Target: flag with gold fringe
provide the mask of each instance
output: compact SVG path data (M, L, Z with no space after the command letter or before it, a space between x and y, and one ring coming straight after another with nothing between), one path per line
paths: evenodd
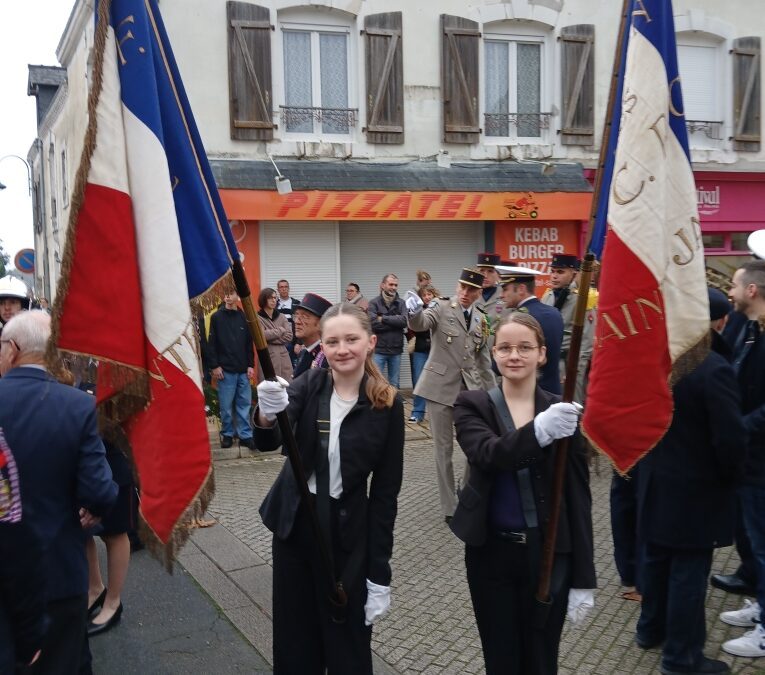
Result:
M53 334L48 355L51 363L62 354L84 355L99 362L97 396L102 420L121 426L127 437L140 484L142 536L147 546L160 556L169 567L188 536L193 520L204 512L215 488L205 413L199 347L191 308L208 304L230 280L230 265L238 254L155 0L101 0L97 1L92 84L88 102L88 126L75 184L65 251L53 315Z

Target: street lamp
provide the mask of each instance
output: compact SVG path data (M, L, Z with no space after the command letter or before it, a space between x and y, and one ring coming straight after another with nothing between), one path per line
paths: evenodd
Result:
M11 158L15 158L19 160L24 164L27 171L28 183L28 192L31 197L32 191L32 180L31 169L27 161L20 156L14 154L10 154L0 157L0 162L6 159ZM4 190L7 186L0 182L0 190Z

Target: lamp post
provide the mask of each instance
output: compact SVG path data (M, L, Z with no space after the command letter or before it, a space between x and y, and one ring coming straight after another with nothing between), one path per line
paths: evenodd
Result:
M8 154L0 158L0 162L6 159L11 158L15 158L19 160L24 164L27 171L28 185L28 193L31 197L32 193L32 178L31 169L27 161L18 155L12 154ZM4 190L7 186L0 182L0 190Z

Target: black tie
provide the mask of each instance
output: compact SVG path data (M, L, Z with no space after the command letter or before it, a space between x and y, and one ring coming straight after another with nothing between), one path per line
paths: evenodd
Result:
M466 328L469 332L470 329L471 317L470 311L468 309L464 309L463 311L465 319L466 327Z

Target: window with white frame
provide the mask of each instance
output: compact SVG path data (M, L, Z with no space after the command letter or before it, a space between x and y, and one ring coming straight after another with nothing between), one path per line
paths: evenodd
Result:
M282 22L284 104L281 108L282 122L287 133L319 135L349 135L356 122L357 110L352 108L350 102L350 26L318 25Z
M723 139L724 118L722 104L728 99L723 90L722 64L720 43L702 37L679 35L678 40L678 65L682 90L684 113L691 143L695 146L715 146Z
M539 139L545 136L549 125L551 114L544 109L547 103L546 52L546 41L543 35L518 35L486 33L484 41L484 80L485 84L484 117L485 136L490 137L525 139Z
M68 207L69 203L68 177L67 158L66 149L61 150L61 177L62 199L62 203L64 207Z

